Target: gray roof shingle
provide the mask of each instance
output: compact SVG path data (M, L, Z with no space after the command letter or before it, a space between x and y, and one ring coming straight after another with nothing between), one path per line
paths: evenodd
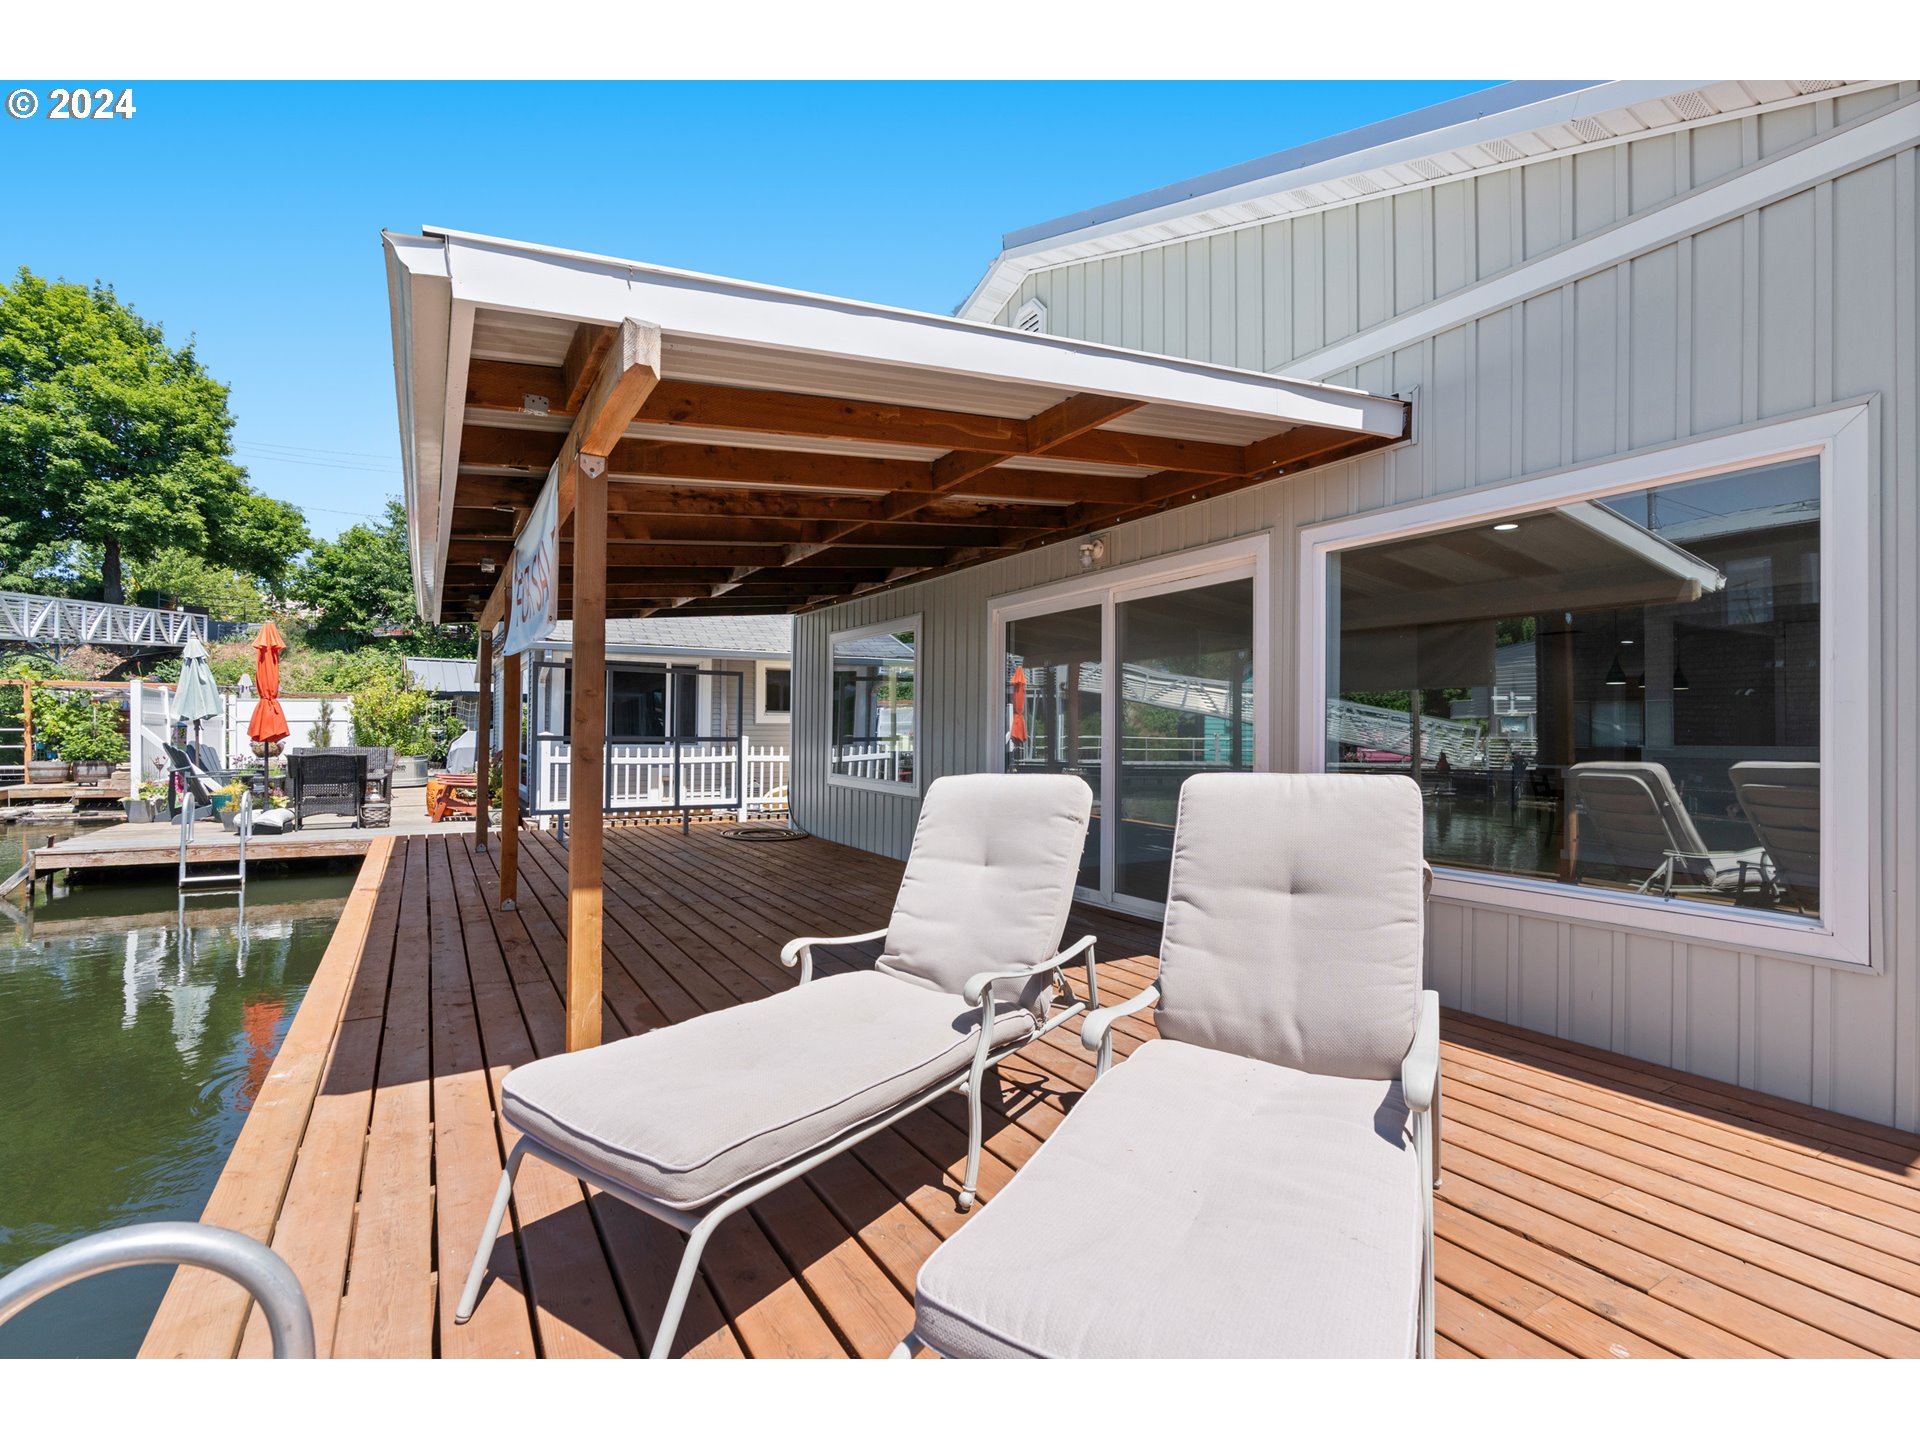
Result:
M655 619L616 619L606 622L606 643L611 647L652 650L679 650L691 655L741 653L787 656L792 650L792 621L790 615L757 616L676 617ZM571 622L560 622L554 629L550 644L561 647L571 646Z

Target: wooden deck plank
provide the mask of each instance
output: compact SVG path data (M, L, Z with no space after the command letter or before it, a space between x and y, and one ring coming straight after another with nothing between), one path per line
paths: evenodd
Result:
M375 842L342 911L341 918L201 1217L205 1222L241 1232L270 1243L350 990L371 930L376 947L382 932L375 902L392 894L381 885L394 841L383 836ZM252 1302L237 1284L197 1268L175 1273L140 1350L143 1356L219 1358L236 1354Z
M271 1236L317 1298L316 1317L337 1353L624 1355L647 1347L684 1241L679 1233L535 1161L525 1166L474 1322L454 1327L450 1312L513 1133L500 1114L500 1083L511 1068L565 1047L566 853L550 832L523 831L517 911L496 908L494 856L475 852L467 833L386 838L387 858L364 871L261 1101L279 1106L249 1123L209 1208ZM1448 1107L1438 1205L1438 1351L1447 1356L1920 1354L1920 1138L1451 1011L1442 1018ZM966 1147L964 1102L949 1096L723 1225L709 1250L675 1350L692 1355L814 1356L883 1354L910 1324L913 1278L936 1246L968 1221L953 1205ZM821 841L737 844L715 827L615 826L608 831L603 1024L610 1040L791 987L777 950L796 933L845 933L886 923L901 866ZM1040 1149L1094 1075L1074 1020L1010 1059L989 1095L983 1205ZM233 1286L177 1278L143 1353L259 1353L266 1337ZM1153 979L1156 924L1076 906L1068 934L1097 934L1102 1000L1118 1001ZM1151 1010L1114 1027L1118 1062L1156 1035ZM817 956L822 977L871 965L877 943Z

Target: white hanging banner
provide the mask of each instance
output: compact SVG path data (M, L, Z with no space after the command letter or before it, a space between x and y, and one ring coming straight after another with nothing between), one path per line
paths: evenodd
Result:
M518 654L545 643L557 622L558 563L558 520L557 475L551 472L516 542L512 559L511 589L503 654Z

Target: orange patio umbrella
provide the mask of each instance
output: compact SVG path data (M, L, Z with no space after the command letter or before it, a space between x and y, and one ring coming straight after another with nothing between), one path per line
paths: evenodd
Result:
M1025 668L1016 666L1012 672L1011 683L1012 688L1011 717L1009 736L1010 742L1023 743L1029 736L1025 718L1027 679Z
M249 721L248 734L251 740L265 744L288 739L290 731L279 699L279 656L287 647L276 626L269 621L262 626L253 643L256 653L255 681L258 698Z

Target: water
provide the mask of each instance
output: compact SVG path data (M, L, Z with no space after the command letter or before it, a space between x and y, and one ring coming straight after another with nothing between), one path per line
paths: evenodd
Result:
M352 882L349 873L255 880L249 887L243 927L234 896L192 900L180 927L172 884L80 888L38 905L30 942L20 926L0 918L0 1274L81 1234L145 1221L198 1218L319 962ZM166 1267L142 1267L85 1280L40 1302L0 1330L0 1356L119 1357L135 1354L172 1274ZM24 832L35 846L58 827L41 826ZM0 839L17 849L21 837L9 826Z

